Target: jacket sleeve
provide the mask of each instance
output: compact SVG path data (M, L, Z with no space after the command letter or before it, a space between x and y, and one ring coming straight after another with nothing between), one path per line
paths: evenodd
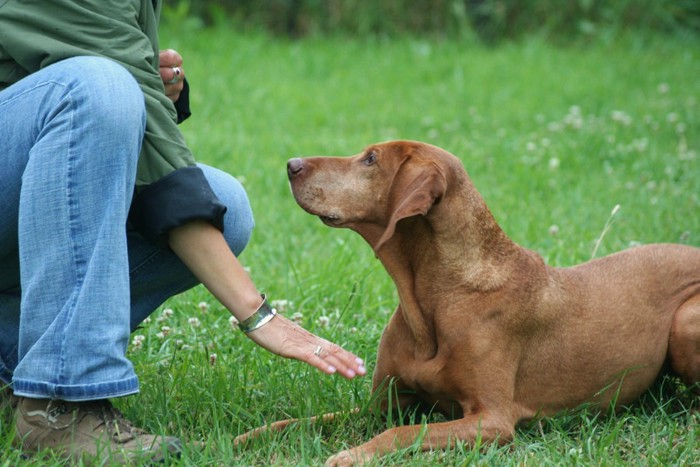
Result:
M174 104L176 110L177 116L177 123L179 124L191 116L191 112L189 102L189 84L186 78L183 81L183 88L178 99Z
M191 221L201 219L207 220L223 232L223 216L227 208L219 202L210 187L201 169L197 167L187 167L174 171L155 182L143 188L135 197L132 203L129 218L133 226L146 238L158 244L165 246L167 242L167 234L171 229Z

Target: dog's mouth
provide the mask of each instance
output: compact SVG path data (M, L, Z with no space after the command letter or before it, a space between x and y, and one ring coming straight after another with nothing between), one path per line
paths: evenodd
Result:
M343 222L342 217L335 211L337 210L328 207L320 208L316 207L323 203L312 197L310 202L307 196L294 190L294 185L292 185L293 192L296 202L303 210L312 215L316 216L326 225L332 227L340 227Z
M332 227L337 227L341 225L342 221L339 216L331 215L318 215L319 219L326 225Z

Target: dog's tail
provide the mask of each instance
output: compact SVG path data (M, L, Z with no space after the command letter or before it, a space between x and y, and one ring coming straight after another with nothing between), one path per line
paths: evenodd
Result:
M233 441L234 446L243 446L252 440L257 439L267 433L279 432L294 424L301 423L311 424L320 422L321 423L329 422L334 420L338 417L345 415L358 413L360 409L356 408L349 411L335 412L307 418L297 418L278 421L259 427L242 434L235 437Z

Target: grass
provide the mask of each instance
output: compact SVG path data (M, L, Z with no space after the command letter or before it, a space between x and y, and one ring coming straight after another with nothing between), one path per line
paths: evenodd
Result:
M700 48L690 39L632 35L559 49L535 38L490 49L471 42L444 42L415 39L317 38L291 41L224 30L199 30L184 22L163 31L162 44L181 51L192 88L193 117L181 127L199 160L222 168L241 178L249 193L258 224L252 240L241 258L259 287L273 299L290 301L285 312L310 329L364 356L371 371L380 334L397 302L394 286L368 247L353 231L329 229L295 205L286 181L285 160L300 155L351 155L373 142L391 139L417 139L436 144L459 156L503 229L518 243L541 253L550 265L568 266L639 243L672 242L700 245L698 154L700 147ZM370 408L370 377L348 382L267 353L229 325L229 314L200 286L167 302L139 332L143 340L128 351L141 378L142 394L116 402L137 425L205 443L205 448L186 450L181 465L320 465L332 453L367 440L385 426ZM378 465L689 465L700 459L697 401L672 379L664 379L637 403L613 416L603 416L581 409L520 428L512 446L475 449L460 444L446 451L420 453L410 448L386 457ZM232 437L268 421L358 407L361 413L324 426L304 425L240 449L232 446ZM0 465L14 465L18 454L9 451Z

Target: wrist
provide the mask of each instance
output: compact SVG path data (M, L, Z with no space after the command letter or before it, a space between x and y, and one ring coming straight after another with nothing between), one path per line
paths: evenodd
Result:
M266 298L265 294L260 294L263 300L255 312L247 318L238 323L239 328L245 333L248 334L258 329L266 324L274 318L277 312L274 308L270 307Z

